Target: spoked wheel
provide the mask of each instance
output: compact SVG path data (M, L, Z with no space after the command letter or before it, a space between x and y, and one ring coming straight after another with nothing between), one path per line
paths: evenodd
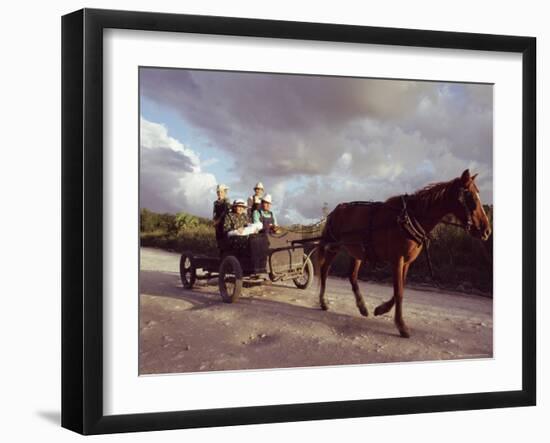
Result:
M312 285L314 278L314 270L313 265L309 257L304 253L304 263L302 275L293 279L293 281L296 287L303 290L308 289Z
M222 300L226 303L233 303L238 299L241 293L243 284L243 275L242 268L237 258L233 256L227 256L221 261L219 272L219 289Z
M187 289L191 289L194 285L196 278L196 270L194 262L192 255L186 253L182 253L180 260L180 275L183 287Z

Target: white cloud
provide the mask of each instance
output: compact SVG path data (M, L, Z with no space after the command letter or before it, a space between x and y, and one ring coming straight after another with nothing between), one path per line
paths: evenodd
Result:
M217 183L215 176L209 173L203 173L191 172L193 173L184 172L179 180L179 186L176 192L184 197L185 205L188 212L199 215L211 215L212 203L216 198L214 190Z
M178 212L183 211L198 215L207 217L211 216L212 202L215 198L216 177L212 173L203 172L199 155L191 149L185 146L177 139L168 135L168 131L164 125L141 118L141 138L140 203L142 207L161 212Z
M161 148L168 148L181 153L190 159L192 168L200 170L200 160L198 154L187 148L180 142L176 139L168 135L168 131L164 125L157 123L151 122L141 117L140 122L141 137L140 142L142 148L148 148L152 149Z

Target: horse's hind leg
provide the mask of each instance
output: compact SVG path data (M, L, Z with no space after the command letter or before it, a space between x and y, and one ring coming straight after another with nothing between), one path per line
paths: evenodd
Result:
M319 253L320 273L320 293L319 295L320 305L323 310L328 310L328 305L325 294L326 282L331 263L337 254L339 250L332 250L321 245Z
M393 272L394 288L395 310L395 319L394 317L395 324L398 329L400 333L401 337L408 338L410 337L410 333L403 319L402 310L402 305L404 289L404 268L403 257L400 257L393 265L394 269Z
M358 272L360 268L362 261L359 259L351 257L350 266L350 273L349 278L355 297L357 306L362 316L368 317L368 310L366 306L357 281L358 277Z
M384 314L390 311L393 307L395 303L395 297L392 296L392 298L376 307L374 312L375 316L383 315ZM404 264L403 269L403 286L405 283L407 274L409 266L408 262L407 264Z
M393 296L392 298L376 307L374 312L375 316L383 315L384 314L390 311L393 307L395 303L395 299Z

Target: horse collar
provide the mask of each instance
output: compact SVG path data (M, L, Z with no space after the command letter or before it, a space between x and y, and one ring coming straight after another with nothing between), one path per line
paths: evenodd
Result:
M426 232L422 226L414 216L409 213L407 206L407 200L408 194L403 194L405 195L401 195L402 206L403 205L401 214L397 218L397 223L403 230L408 237L416 242L420 245L425 243L430 239L430 235Z

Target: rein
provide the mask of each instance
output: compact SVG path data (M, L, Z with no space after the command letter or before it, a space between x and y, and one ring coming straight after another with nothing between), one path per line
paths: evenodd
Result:
M327 218L328 217L323 217L318 221L309 225L303 225L298 228L286 227L279 227L280 230L286 233L311 234L320 231Z
M397 223L408 237L420 245L424 246L425 253L431 279L437 285L439 284L435 278L429 249L430 243L433 239L431 235L425 231L421 224L415 216L409 212L407 204L408 195L401 195L402 208L389 207L392 209L400 212L396 220ZM340 235L365 233L365 237L362 242L358 241L352 243L361 245L366 254L371 255L371 262L376 264L377 258L375 253L371 246L372 232L382 228L382 226L373 226L373 218L379 208L384 203L371 201L343 203L351 206L362 205L372 207L373 211L370 217L367 229L360 229L341 232ZM330 213L328 217L324 217L317 222L313 224L294 229L292 228L279 228L284 232L278 236L283 236L287 233L293 233L310 234L319 231L325 221L327 234L336 243L343 244L343 242L339 241L332 231ZM469 191L461 189L458 200L464 208L467 220L465 224L442 220L438 223L457 227L469 232L473 224L472 219L472 212L469 206L473 197Z
M424 246L425 253L431 279L438 286L440 285L435 278L434 275L429 248L430 242L433 238L428 232L427 234L414 216L410 216L407 210L407 194L401 196L403 207L401 215L397 218L397 222L414 241ZM459 195L459 201L464 207L467 218L466 224L441 220L439 223L457 227L463 229L469 233L473 224L472 217L472 212L469 207L469 199L472 199L471 192L462 189Z

